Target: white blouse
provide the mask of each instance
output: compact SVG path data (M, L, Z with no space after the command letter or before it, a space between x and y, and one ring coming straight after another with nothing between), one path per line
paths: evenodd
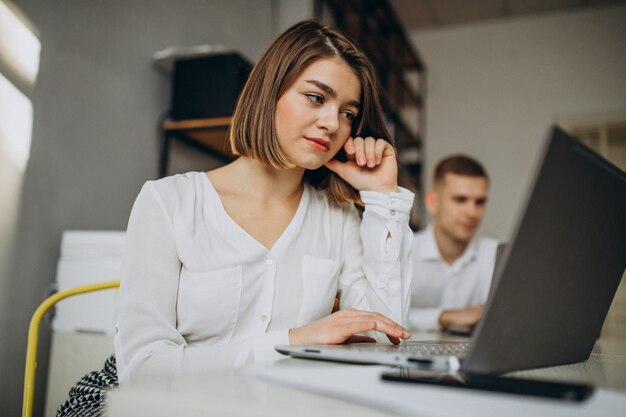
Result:
M330 202L324 192L306 185L295 215L280 237L269 250L244 231L225 211L218 194L205 173L194 172L147 182L140 192L132 209L127 231L127 245L118 300L114 341L119 379L123 385L141 377L160 375L176 376L280 359L273 346L288 343L288 330L322 318L331 312L334 299L339 293L341 309L349 307L380 312L402 324L408 314L411 274L410 249L413 242L407 219L415 196L405 188L396 193L360 192L365 208L362 221L353 205L339 206Z

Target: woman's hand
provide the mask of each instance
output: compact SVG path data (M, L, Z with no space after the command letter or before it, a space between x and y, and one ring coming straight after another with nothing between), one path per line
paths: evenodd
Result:
M355 138L349 137L344 146L344 150L347 156L348 160L344 163L334 159L324 165L336 173L358 191L398 192L397 180L398 170L395 150L391 144L383 139L375 139L371 137L363 138L359 137Z
M315 344L340 344L346 342L375 342L373 338L365 336L358 336L356 334L374 330L385 333L392 343L398 344L401 339L408 339L411 335L405 328L379 313L350 309L339 311L307 325L289 330L289 341L292 345Z

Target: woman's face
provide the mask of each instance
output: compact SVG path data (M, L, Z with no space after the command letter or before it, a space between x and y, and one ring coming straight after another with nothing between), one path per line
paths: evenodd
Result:
M276 108L275 120L278 143L282 151L290 162L305 169L317 169L335 156L350 135L353 121L356 117L360 109L361 84L353 69L340 58L319 59L306 67L278 100Z

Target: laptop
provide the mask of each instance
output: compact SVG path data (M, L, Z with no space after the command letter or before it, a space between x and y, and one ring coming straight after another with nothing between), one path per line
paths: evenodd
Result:
M588 358L597 339L626 266L626 174L556 126L550 131L512 236L494 273L491 290L480 320L470 339L456 340L408 341L396 346L376 343L364 344L293 346L289 345L275 346L278 352L295 357L345 362L393 365L445 371L497 375L510 371L574 363Z

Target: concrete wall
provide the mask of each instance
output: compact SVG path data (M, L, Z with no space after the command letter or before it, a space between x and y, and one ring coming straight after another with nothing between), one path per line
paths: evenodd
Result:
M273 36L273 2L238 0L170 1L166 0L96 1L68 0L59 3L42 0L16 0L16 4L39 29L42 48L40 75L33 95L34 123L30 161L22 179L14 180L19 218L15 225L16 239L12 242L2 242L0 260L11 254L10 267L1 269L0 284L3 294L0 306L0 416L14 416L20 413L27 328L29 317L43 298L46 287L54 281L62 231L67 229L124 230L131 206L143 182L156 177L158 158L157 119L168 106L170 81L153 67L151 53L169 46L185 46L203 44L221 44L238 50L254 61ZM44 328L39 370L44 372L47 366L48 337ZM38 398L34 415L42 415L43 385L37 384ZM39 383L44 381L46 373L38 372Z
M283 31L292 25L300 21L314 16L315 11L314 10L315 0L274 0L272 3L274 6L273 10L275 27L273 32L278 33Z
M465 152L475 156L484 162L492 177L491 199L482 229L482 233L508 240L537 155L548 128L560 115L626 110L626 55L623 48L626 35L626 6L599 9L555 14L411 33L410 38L422 55L428 69L427 116L425 157L426 165L424 180L428 181L433 166L440 157L450 152Z

